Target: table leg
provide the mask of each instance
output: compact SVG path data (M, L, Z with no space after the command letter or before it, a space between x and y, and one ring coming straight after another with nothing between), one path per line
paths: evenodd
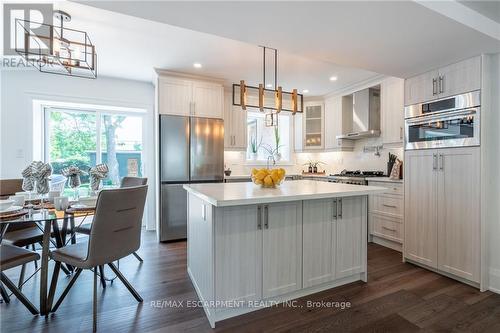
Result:
M75 230L75 224L74 215L71 215L70 220L70 224L71 240L71 244L76 244L76 239Z
M42 245L41 268L40 291L40 315L48 315L49 311L47 301L47 295L48 273L49 249L51 229L52 221L45 221L44 226L43 238Z

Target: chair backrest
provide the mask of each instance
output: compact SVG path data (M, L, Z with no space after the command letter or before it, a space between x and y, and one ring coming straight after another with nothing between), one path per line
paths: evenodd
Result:
M1 179L0 182L0 198L3 197L7 197L13 195L17 192L19 192L23 191L22 188L22 184L23 180L21 179Z
M142 186L104 190L99 193L89 239L89 244L87 260L92 266L102 265L119 259L129 255L136 251L140 246L142 218L147 194L147 185Z
M121 181L120 188L124 188L137 186L146 185L147 183L147 178L134 177L130 177L126 176L127 177L123 177Z

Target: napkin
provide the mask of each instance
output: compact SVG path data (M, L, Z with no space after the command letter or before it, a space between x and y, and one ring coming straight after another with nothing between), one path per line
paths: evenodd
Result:
M91 188L93 191L97 191L99 189L100 181L105 178L107 177L108 173L109 170L107 165L105 164L100 164L89 169L89 173L91 182Z
M81 182L80 175L85 174L87 173L81 170L76 166L71 166L61 170L61 173L65 176L69 178L69 184L71 188L75 188L80 186Z

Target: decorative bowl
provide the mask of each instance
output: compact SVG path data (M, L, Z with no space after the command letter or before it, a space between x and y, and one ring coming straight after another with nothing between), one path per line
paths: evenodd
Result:
M14 204L14 200L0 200L0 211L3 211L7 209L13 205Z
M265 168L257 169L253 168L251 178L254 184L262 186L264 188L274 188L282 184L285 178L286 171L282 168L270 169Z

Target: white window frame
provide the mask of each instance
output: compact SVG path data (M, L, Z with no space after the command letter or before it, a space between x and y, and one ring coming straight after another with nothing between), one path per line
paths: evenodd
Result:
M141 175L145 174L143 159L144 161L145 123L146 111L140 112L135 111L135 109L130 109L134 111L125 111L121 110L117 111L116 108L110 107L106 107L96 108L90 105L89 106L82 104L79 106L61 103L53 103L56 105L42 105L43 124L42 145L42 153L45 161L50 163L50 140L48 140L50 131L50 112L54 111L61 112L87 113L91 114L91 113L95 114L96 120L96 132L97 136L96 141L96 164L102 163L101 133L102 119L102 115L118 115L140 117L142 124L142 140L143 148L141 151Z
M289 159L287 160L276 161L276 165L285 166L290 166L295 165L294 161L293 150L292 125L293 121L292 116L286 115L289 119L289 125L287 129L289 145L287 146ZM250 166L260 166L267 165L267 160L256 160L248 159L247 155L247 151L244 152L245 160L245 165ZM247 112L247 124L248 122L248 116L253 113L256 114L262 114L258 111L253 111L249 109ZM250 145L249 141L246 145ZM278 125L279 127L279 122Z

